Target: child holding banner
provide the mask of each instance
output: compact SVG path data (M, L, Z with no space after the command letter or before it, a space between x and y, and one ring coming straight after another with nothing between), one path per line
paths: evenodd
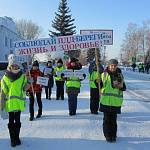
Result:
M33 121L34 117L34 100L35 102L34 96L35 98L34 93L36 96L36 97L39 109L38 108L38 113L36 117L36 118L40 118L42 114L42 103L41 98L42 86L36 83L37 81L38 76L43 76L43 75L39 68L39 64L38 61L34 61L32 65L32 67L30 71L31 77L33 81L33 91L31 86L28 91L29 93L29 98L30 102L29 106L30 116L29 120L32 121ZM28 71L27 76L29 76L29 72Z
M80 79L78 76L74 75L73 75L69 77L65 77L63 73L62 75L62 79L63 77L66 81L66 92L68 96L68 101L69 111L69 115L71 116L76 115L77 105L77 97L80 91L81 81L84 79ZM68 62L67 69L71 69L74 73L75 70L79 70L83 67L82 66L78 61L78 60L74 58L73 57L69 63ZM82 74L85 79L86 75L84 74Z
M45 87L46 99L52 100L51 99L52 88L54 84L53 74L54 76L54 68L52 66L52 62L50 61L47 62L47 66L48 67L44 68L43 72L44 76L49 78L48 83L47 87L46 85Z
M61 100L64 100L64 81L61 77L61 73L65 70L65 67L64 67L62 59L60 59L57 61L57 65L55 69L54 70L55 75L56 89L56 100L59 100L61 97Z
M100 75L103 71L104 70L102 65L101 64L99 69L100 71L99 73L97 70L96 62L94 61L90 63L89 70L89 76L88 76L90 88L90 108L91 114L98 114L99 104L99 90L98 83L100 79Z

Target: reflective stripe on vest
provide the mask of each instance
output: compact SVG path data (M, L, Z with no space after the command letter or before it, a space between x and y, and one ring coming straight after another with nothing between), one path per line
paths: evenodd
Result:
M122 98L123 95L112 93L103 93L103 96L112 96L120 98Z
M27 99L22 97L16 96L10 96L9 98L10 100L14 99L18 99L24 101Z

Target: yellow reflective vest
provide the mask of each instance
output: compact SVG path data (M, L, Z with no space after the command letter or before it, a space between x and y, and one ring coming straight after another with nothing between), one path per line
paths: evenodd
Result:
M100 76L100 75L97 71L93 71L90 75L89 73L89 76L88 76L90 88L97 88L96 83L95 85L95 80L99 78Z
M55 72L57 76L55 78L56 81L61 81L62 79L60 75L57 75L57 73L61 74L65 69L65 67L63 66L59 67L61 68L57 67L55 68L54 71Z
M6 99L5 104L5 108L6 112L20 111L24 111L25 109L25 105L26 101L25 103L26 98L24 90L24 86L26 85L27 81L27 79L23 73L19 78L13 81L11 81L5 74L3 77L1 81L1 86L2 90L5 95Z
M102 73L101 77L103 84L103 86L101 90L101 95L100 102L102 105L111 106L121 107L123 102L123 91L119 90L120 89L114 88L112 87L110 75L108 73L104 72L105 73Z

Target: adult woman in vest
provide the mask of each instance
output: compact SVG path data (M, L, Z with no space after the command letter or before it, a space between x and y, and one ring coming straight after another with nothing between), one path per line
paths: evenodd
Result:
M101 89L100 108L100 112L101 110L104 114L103 123L103 132L105 137L108 142L114 142L116 141L117 133L117 114L120 114L121 112L121 108L123 100L123 91L127 90L126 89L126 87L121 70L117 67L118 63L119 62L115 59L111 59L109 62L109 64L107 70L102 73L101 78L102 82L101 83Z
M8 126L11 142L11 146L14 147L21 144L20 138L19 137L21 125L20 118L21 112L25 110L25 103L26 98L25 95L25 91L29 88L30 84L27 82L27 78L22 72L20 69L20 67L18 64L18 62L12 62L9 65L7 70L1 81L1 92L0 105L0 109L3 110L5 109L6 113L7 111L9 115L9 121Z

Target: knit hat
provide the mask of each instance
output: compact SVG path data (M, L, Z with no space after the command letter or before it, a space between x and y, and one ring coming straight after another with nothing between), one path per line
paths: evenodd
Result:
M60 59L56 62L59 63L63 64L63 63L62 59Z
M14 54L10 54L8 57L8 68L7 66L8 70L11 69L12 66L18 66L18 68L20 68L20 64L17 60Z
M39 67L39 64L37 60L33 62L32 66L36 66Z
M52 64L52 61L48 61L47 64L48 67L48 64Z
M71 59L70 57L70 62L75 62L80 61L76 58L72 57Z
M108 63L108 65L113 64L118 65L118 61L115 59L110 59Z

